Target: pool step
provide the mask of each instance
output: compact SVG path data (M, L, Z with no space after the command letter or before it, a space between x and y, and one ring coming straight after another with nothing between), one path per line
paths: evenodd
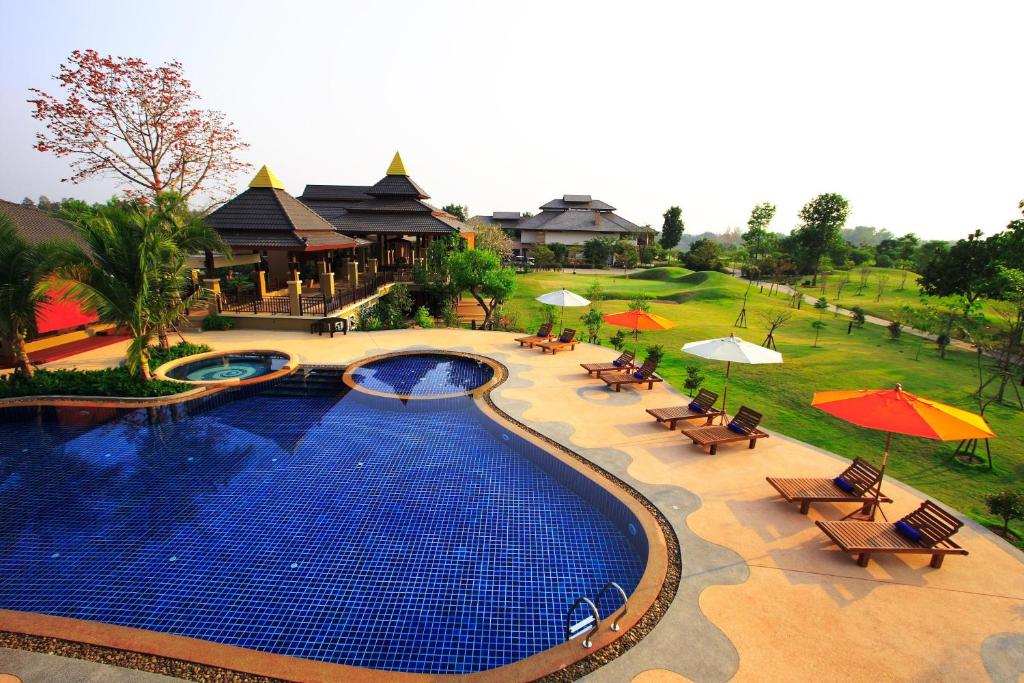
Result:
M599 591L593 601L584 596L579 597L567 611L565 625L565 637L567 641L583 635L582 644L583 648L590 648L593 644L592 636L600 629L600 612L598 607L601 603L603 597L610 594L618 594L622 601L622 606L608 627L611 631L616 632L620 631L619 620L628 613L628 596L619 584L609 581ZM578 607L585 607L588 614L586 618L574 623L570 621Z
M584 619L570 626L568 630L568 639L570 640L584 634L585 630L590 628L594 622L594 618L591 614Z
M345 369L341 367L303 367L291 375L276 382L272 387L260 393L266 396L303 397L316 396L337 396L345 392L346 388L341 379Z

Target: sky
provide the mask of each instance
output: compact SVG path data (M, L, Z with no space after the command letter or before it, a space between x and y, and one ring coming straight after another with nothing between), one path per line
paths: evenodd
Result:
M383 176L396 149L435 205L467 204L473 213L531 210L562 194L590 194L617 207L620 216L659 228L666 207L681 205L687 234L744 225L754 204L769 200L779 207L771 230L790 232L802 205L821 192L840 192L852 205L847 226L869 225L932 239L958 239L977 228L994 233L1017 215L1024 188L1020 29L1024 22L1023 2L607 2L599 1L421 2L190 2L0 2L0 198L19 202L23 196L104 200L120 188L111 178L69 185L67 161L31 149L39 124L30 117L29 87L54 88L53 73L74 48L142 58L153 64L177 58L208 108L224 111L251 146L243 155L255 167L236 180L242 190L259 165L268 164L295 196L308 184L371 184Z

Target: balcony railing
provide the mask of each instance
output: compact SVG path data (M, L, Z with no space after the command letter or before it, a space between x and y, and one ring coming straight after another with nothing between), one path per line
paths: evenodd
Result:
M322 294L304 294L299 297L300 314L306 316L323 317L374 295L385 285L390 283L411 281L411 271L403 270L380 272L374 276L365 276L356 287L352 287L343 282L332 297ZM291 314L290 296L284 295L269 295L261 297L254 291L223 292L218 300L218 310L225 312L263 314Z

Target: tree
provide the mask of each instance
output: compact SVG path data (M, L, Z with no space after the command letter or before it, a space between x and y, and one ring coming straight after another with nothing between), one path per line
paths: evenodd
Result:
M699 367L691 365L687 365L685 369L687 374L684 385L688 395L695 396L699 391L706 378L702 375Z
M546 269L554 267L557 263L557 259L553 251L548 246L542 244L530 248L530 255L534 260L535 264L538 269Z
M0 332L12 351L17 370L30 377L34 375L34 367L31 363L26 348L26 338L36 330L36 320L41 307L53 300L44 284L56 267L72 263L77 249L72 244L60 241L51 241L33 245L21 236L14 224L7 215L0 213Z
M153 68L139 58L103 57L94 50L73 51L55 77L67 96L62 99L33 87L34 118L44 124L46 132L37 133L36 150L70 158L73 174L67 179L76 184L98 175L114 176L129 185L135 194L153 196L165 191L176 191L186 199L203 189L208 195L228 194L232 179L251 166L235 156L249 146L240 140L237 130L221 112L196 108L199 97L183 74L182 65L175 60Z
M154 337L160 336L162 345L166 345L166 329L187 315L187 311L204 293L201 288L189 293L187 285L189 270L186 264L186 255L198 249L227 250L218 234L185 210L184 198L174 193L160 193L152 205L137 200L98 207L89 215L80 217L75 226L90 253L78 252L75 263L57 269L52 285L53 290L64 290L61 299L77 299L89 308L96 310L100 320L128 329L132 337L126 356L128 369L150 381L149 346Z
M474 223L473 227L475 234L475 248L491 252L496 254L503 263L511 257L512 251L512 241L504 231L499 227L492 224Z
M1001 534L1004 538L1009 536L1009 521L1024 518L1024 492L1016 491L1001 491L1003 492L986 496L986 503L990 512L1002 518L1003 522Z
M636 242L628 239L621 239L616 243L614 251L623 268L624 272L629 269L636 267L639 262L639 252Z
M692 270L699 271L707 271L718 270L721 266L720 256L721 252L720 246L716 243L709 239L702 238L692 243L689 250L683 257L683 262L686 267Z
M790 321L795 314L791 311L787 311L784 309L775 309L767 312L761 312L761 316L764 321L769 327L766 338L762 344L763 347L774 349L776 348L774 334L776 331Z
M456 204L452 203L453 204L448 204L442 207L443 211L453 216L462 222L467 222L469 218L469 206Z
M915 272L920 273L934 260L940 257L949 250L949 243L942 241L929 241L920 245L913 256L913 265Z
M938 254L922 271L919 285L924 293L937 296L962 296L969 307L982 296L989 294L996 279L998 262L994 243L981 239L983 233L979 230L956 242L948 251Z
M26 196L22 199L21 205L27 207L34 207L35 205L34 201L30 198Z
M451 279L456 291L468 291L484 310L485 318L482 325L485 329L490 326L492 313L514 292L516 285L514 269L503 266L497 256L491 252L474 249L451 253L450 261Z
M594 269L603 267L607 264L614 242L606 238L592 238L584 243L583 248L583 257Z
M769 253L776 247L777 239L773 233L768 232L767 228L776 213L776 206L768 201L756 205L752 210L750 217L747 222L748 231L741 236L752 259L756 259Z
M815 338L813 346L817 348L820 332L825 326L823 319L824 314L828 309L828 303L826 297L821 297L814 302L814 307L819 313L819 319L812 322L812 326L815 330Z
M569 249L568 245L560 243L551 243L547 245L553 254L555 259L555 263L560 266L564 265L568 256Z
M681 208L677 206L671 206L663 215L663 224L659 240L659 244L666 249L670 249L676 246L679 242L685 229L683 221L681 217Z
M794 231L794 236L807 265L813 274L812 286L816 285L822 257L840 240L841 231L849 213L849 205L846 199L836 193L824 193L807 203L800 212L801 226Z

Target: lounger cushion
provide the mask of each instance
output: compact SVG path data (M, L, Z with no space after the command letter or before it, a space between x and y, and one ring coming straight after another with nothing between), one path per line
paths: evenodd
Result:
M633 376L637 379L641 380L645 379L645 378L644 374L640 371L634 371Z
M617 359L612 361L613 362L611 363L617 367L622 367L622 362L619 360Z
M895 528L898 533L912 542L920 542L922 537L921 533L916 529L908 524L904 521L900 520L895 523Z
M837 476L833 480L837 487L846 492L852 494L855 490L855 486L849 481L845 478L841 476Z
M693 411L702 413L704 411L702 407L695 401L688 404L688 408Z
M727 426L728 429L739 434L746 435L750 433L741 426L735 422L731 421Z

